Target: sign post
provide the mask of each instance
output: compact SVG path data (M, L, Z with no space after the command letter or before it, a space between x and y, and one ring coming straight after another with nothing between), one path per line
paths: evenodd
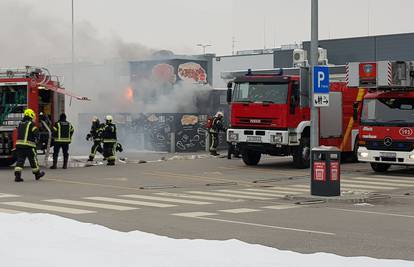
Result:
M310 56L310 78L309 80L311 84L310 88L311 96L311 101L312 101L310 106L311 110L311 123L310 140L311 150L315 147L319 146L319 116L317 107L315 107L313 100L313 87L314 81L313 79L314 71L313 67L318 65L319 52L318 51L318 0L312 0L311 5L311 33Z

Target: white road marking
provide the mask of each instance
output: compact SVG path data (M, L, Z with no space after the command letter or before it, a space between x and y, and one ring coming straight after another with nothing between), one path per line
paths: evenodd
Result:
M398 189L398 187L394 187L378 186L362 184L354 184L350 182L341 182L341 186L344 188L353 188L366 189L383 190L391 190Z
M279 193L288 195L288 194L292 195L293 194L302 194L303 192L288 191L274 190L260 189L250 188L248 189L242 189L244 190L257 192L272 193Z
M84 199L101 201L108 202L118 203L129 204L133 205L146 206L162 208L175 207L176 205L167 204L161 203L147 202L132 200L123 199L107 197L85 197Z
M213 204L209 202L206 202L196 201L170 198L162 197L150 196L142 195L132 194L130 195L122 195L122 197L134 198L139 199L153 200L158 201L162 201L175 203L188 204L200 205Z
M221 210L218 211L222 212L231 213L235 214L246 213L260 211L262 211L257 209L242 208L238 208L237 209L233 209Z
M347 182L341 181L341 187L344 189L348 188L349 189L353 189L355 188L360 189L364 189L373 190L371 189L378 190L388 190L399 189L396 187L388 187L380 186L366 185L352 184L352 182ZM292 185L292 186L300 188L308 188L309 191L310 189L309 185Z
M237 194L243 194L257 196L274 197L283 197L286 195L284 194L275 194L277 193L276 191L273 193L272 194L268 193L249 192L248 192L240 190L216 190L216 192L232 193Z
M413 182L414 182L414 179L409 179L413 177L411 176L410 178L406 179L404 177L400 176L383 175L372 175L374 176L369 176L375 178L380 178L385 179L389 181L395 181L399 179L402 181Z
M289 185L295 188L301 188L309 190L310 186L309 184L305 185L300 184L297 184L293 185Z
M179 213L173 214L171 215L183 217L195 218L199 218L203 216L209 216L217 215L219 214L215 213L199 212L191 212L187 213Z
M318 231L303 229L285 227L269 225L253 223L246 222L240 221L229 220L214 218L209 218L204 216L216 215L218 215L214 213L196 212L192 212L194 213L185 213L171 214L176 216L187 217L196 219L212 221L229 223L234 224L238 224L242 225L253 226L263 228L267 228L271 229L282 230L298 232L315 234L324 235L335 236L336 234L334 233Z
M392 183L394 185L396 185L405 184L414 186L414 180L410 180L392 179L379 178L363 177L354 177L353 180L359 180L372 181L376 181Z
M384 182L376 181L369 181L351 180L347 180L347 182L354 184L365 184L372 185L387 186L396 187L396 186L401 188L402 187L414 187L414 184L412 185L403 184L399 183Z
M239 199L235 199L216 197L200 196L194 195L177 193L159 192L160 193L155 193L156 195L172 197L176 197L193 199L206 200L212 201L227 202L240 202L244 201Z
M0 194L0 198L9 198L16 197L20 197L20 195L9 194L1 193Z
M1 209L0 207L0 213L14 214L21 213L25 213L22 211L20 211L8 209Z
M292 187L285 186L287 187L266 187L266 190L288 191L291 192L289 191L300 193L308 192L309 190L307 189L305 189ZM308 187L309 189L309 186Z
M413 218L414 218L414 215L395 214L391 213L375 212L371 211L353 210L346 209L334 208L333 208L327 208L330 209L340 211L353 212L358 213L362 213L378 215L391 216L396 217Z
M86 210L70 208L55 206L40 204L24 202L1 202L1 204L26 208L29 209L33 209L51 211L64 213L73 214L82 214L97 213L94 211Z
M117 205L98 203L90 202L73 200L63 199L51 199L47 200L43 200L45 201L55 203L72 205L90 207L105 209L116 210L121 211L132 210L139 209L136 207L130 207Z
M217 196L230 197L234 198L247 199L268 200L272 198L270 198L259 197L242 195L232 194L220 193L208 191L204 192L205 191L188 191L185 193L196 194L206 195Z
M285 204L287 205L280 204L282 205L277 205L261 207L261 208L266 209L280 210L296 208L302 207L298 205Z

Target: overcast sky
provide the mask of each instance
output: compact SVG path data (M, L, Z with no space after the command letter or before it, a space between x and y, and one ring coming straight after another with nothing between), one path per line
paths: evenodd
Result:
M276 46L309 40L310 34L310 0L149 0L75 0L75 17L77 22L89 22L99 36L117 35L129 42L137 42L154 49L170 49L178 53L201 53L201 48L196 47L196 43L206 43L214 45L207 51L219 54L230 54L232 50L232 36L236 41L236 50L253 49ZM414 32L414 0L320 0L320 39L408 32ZM71 16L71 0L13 0L14 3L19 2L29 5L32 13L46 18L51 24L63 20L69 24ZM70 30L62 28L62 34L70 35ZM18 21L23 24L27 18L19 16ZM1 0L1 2L10 2L10 0Z

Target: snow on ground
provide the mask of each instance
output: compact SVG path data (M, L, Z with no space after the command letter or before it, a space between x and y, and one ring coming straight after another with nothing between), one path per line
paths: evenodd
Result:
M298 267L302 266L313 267L330 267L355 266L359 267L408 266L414 266L414 262L394 260L381 260L364 257L347 258L331 254L321 253L307 255L294 252L284 251L259 245L252 245L237 240L219 241L174 239L136 231L127 233L115 231L98 225L84 223L48 214L0 214L0 266L15 267L37 266L42 267L87 267L110 267L146 266L199 267L210 266L219 267L223 266L286 267Z

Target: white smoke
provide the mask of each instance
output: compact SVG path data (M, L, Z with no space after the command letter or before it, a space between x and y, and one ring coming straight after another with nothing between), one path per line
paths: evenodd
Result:
M0 42L0 66L5 67L32 65L44 65L69 62L71 61L71 24L59 18L37 14L34 4L21 3L15 0L14 1L2 0L0 3L0 34L2 37L2 42ZM119 59L123 60L140 59L146 58L153 53L153 50L148 48L141 44L135 43L128 43L123 41L121 37L114 35L107 37L102 37L93 25L87 21L80 21L75 23L75 53L77 60L92 62L101 62L107 59Z
M205 91L207 87L178 81L169 91L156 90L153 100L148 102L136 95L133 102L128 98L126 90L130 84L129 61L149 59L156 50L149 48L142 44L125 42L121 37L114 35L103 37L90 21L78 21L75 25L75 60L74 84L72 84L71 45L71 27L70 23L55 17L36 13L34 4L24 4L18 1L1 0L0 5L0 35L3 39L0 43L0 67L20 67L28 65L47 66L53 75L64 76L63 84L65 88L81 96L87 96L93 100L89 102L66 99L67 105L66 110L68 117L74 125L78 125L78 116L82 113L106 114L115 113L153 113L196 112L195 92ZM157 87L157 81L149 81L147 85L138 89L142 92L149 91ZM77 131L77 137L83 137L86 133ZM75 143L85 146L84 142L76 140Z

